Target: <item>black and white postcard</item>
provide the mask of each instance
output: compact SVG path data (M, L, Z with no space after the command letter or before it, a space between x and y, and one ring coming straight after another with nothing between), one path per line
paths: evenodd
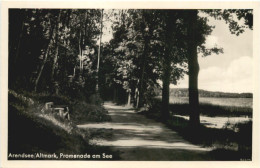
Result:
M141 2L107 1L80 1L12 2L1 2L1 167L134 167L138 166L149 167L221 167L259 167L259 162L259 8L260 2L189 2L145 1Z

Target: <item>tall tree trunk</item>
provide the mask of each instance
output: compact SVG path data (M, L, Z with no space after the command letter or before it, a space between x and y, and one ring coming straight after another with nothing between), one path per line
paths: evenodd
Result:
M169 93L170 79L172 70L171 65L172 60L171 59L173 52L172 52L174 44L174 35L176 23L175 24L176 21L175 12L171 11L168 11L168 15L166 19L166 23L165 40L164 38L166 48L165 49L165 53L163 63L163 80L162 99L162 119L166 121L169 116Z
M54 28L51 29L51 34L48 44L47 48L44 55L44 59L39 71L39 72L35 81L34 90L36 93L37 91L37 89L40 77L41 77L42 73L48 58L51 47L52 44L54 39L55 39L55 35L57 35L58 27L58 21L60 16L60 12L59 15L59 16L57 20L55 26L54 24Z
M47 60L51 46L52 42L52 37L51 37L48 44L47 48L44 55L44 59L39 71L39 72L35 81L34 91L37 92L37 88L38 86L39 80L42 74L42 72L47 61ZM55 32L51 33L54 34L54 33Z
M140 81L140 87L139 85L140 90L138 95L138 99L137 108L139 108L143 106L144 104L144 77L145 69L145 65L143 65L142 68L141 76Z
M162 98L162 119L165 120L169 117L169 87L170 83L171 67L171 62L169 58L171 56L167 55L164 62L163 67L163 81Z
M79 59L80 63L79 68L80 72L79 79L81 75L81 73L82 69L81 71L82 57L82 53L81 40L81 30L79 30Z
M188 42L188 59L189 79L189 96L190 116L190 124L193 126L198 126L200 123L199 104L198 89L198 81L199 67L197 51L197 44L196 40L197 26L198 10L190 10L189 13L189 20L188 35L190 39Z
M61 10L60 10L57 20L56 26L56 30L55 34L56 32L55 41L55 46L56 44L54 59L53 57L53 62L51 74L51 81L54 82L54 78L55 70L57 67L57 63L59 51L59 47L58 40L59 42L58 36L59 35L57 35L60 28L59 24L61 15Z
M57 45L55 50L55 54L52 67L51 76L51 80L53 83L55 79L54 78L55 74L55 70L57 67L57 63L59 51L59 46L56 44Z
M135 88L134 99L134 107L138 107L139 101L139 92L138 87Z
M128 101L127 106L130 106L131 104L131 91L132 90L128 91Z
M148 53L148 45L149 41L148 37L145 37L144 44L144 48L141 60L142 61L141 64L141 69L142 67L140 82L139 88L138 103L137 108L139 108L143 106L144 104L144 95L146 83L145 82L145 78L144 80L145 76L146 66L147 60L146 60Z
M116 98L117 96L116 91L116 87L114 87L113 90L113 102L116 103Z
M103 28L103 8L101 11L101 18L100 23L101 21L100 25L101 23L100 28L100 35L99 44L98 53L97 68L97 75L96 79L97 77L96 82L96 91L98 94L99 90L99 84L98 86L99 78L98 80L99 76L99 68L100 60L101 48L102 36L103 30L102 32Z
M86 11L85 13L85 17L84 21L85 19L84 32L84 44L83 42L84 46L84 48L87 44L87 40L86 40L88 36L87 34L88 34L87 28L88 22L88 11Z

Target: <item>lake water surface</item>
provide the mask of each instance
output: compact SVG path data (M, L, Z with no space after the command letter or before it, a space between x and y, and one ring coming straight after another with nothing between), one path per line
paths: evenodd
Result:
M244 117L214 117L204 116L200 115L201 123L207 127L214 128L222 128L227 126L228 129L232 129L232 126L238 123L245 122L252 120L252 118ZM223 98L205 97L200 97L199 100L200 103L213 104L213 105L226 106L245 107L251 107L252 109L253 103L253 98ZM170 103L177 103L181 104L188 103L188 97L170 97ZM188 116L176 115L176 117L180 117L188 120L189 118Z
M205 126L211 128L219 128L217 129L225 128L233 130L234 128L233 126L238 123L249 122L247 121L252 121L252 118L246 117L213 117L205 116L201 115L200 118L200 123ZM189 120L189 116L179 115L173 115L176 117L183 118L187 120ZM235 130L233 131L238 131L236 130Z
M231 129L233 128L231 127L238 123L251 121L253 119L246 116L236 117L213 117L205 116L201 115L200 117L201 123L207 127L214 128L222 128L227 126L227 124L230 125L226 128ZM200 97L199 100L200 103L213 104L213 105L226 106L245 107L253 107L253 98L223 98L205 97ZM173 104L188 104L189 102L188 97L172 97L171 95L170 99L170 103ZM178 117L183 118L189 120L189 116L179 115L175 115L175 117ZM157 97L160 98L162 97Z

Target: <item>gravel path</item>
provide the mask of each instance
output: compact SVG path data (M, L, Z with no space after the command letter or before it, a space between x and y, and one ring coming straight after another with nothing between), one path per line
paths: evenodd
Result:
M161 123L157 122L142 115L137 114L131 107L118 106L108 102L103 105L108 111L113 121L110 122L86 124L78 125L79 128L86 129L102 132L102 136L97 137L91 140L91 143L102 146L110 146L112 150L119 151L122 160L212 160L208 154L210 149L201 147L193 144L183 139L178 133L174 131L169 129Z

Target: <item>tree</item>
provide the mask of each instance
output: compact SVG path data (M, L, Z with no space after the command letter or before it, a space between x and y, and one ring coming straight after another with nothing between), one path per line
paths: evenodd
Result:
M180 19L181 12L177 10L165 10L163 11L159 11L159 17L162 17L164 25L163 37L162 41L165 49L162 52L160 56L162 57L162 80L163 84L162 93L162 118L163 120L167 120L169 116L169 91L170 83L172 83L176 84L176 81L181 78L184 72L182 68L179 68L175 65L182 64L186 61L185 57L184 48L183 44L181 42L183 35L183 33L180 28L182 23L180 21L181 17Z
M53 23L53 24L50 28L50 35L48 44L44 54L44 58L42 64L40 68L37 76L35 80L34 90L36 93L37 89L39 80L41 76L46 63L52 46L54 42L56 36L56 41L57 39L59 28L58 26L59 24L61 13L61 11L59 11L57 16L56 17L54 16L56 19L55 18L55 23Z
M55 9L15 9L10 11L10 29L13 33L10 33L9 57L11 61L9 66L10 78L11 79L9 85L12 88L18 88L32 90L39 92L57 93L61 90L64 94L71 92L70 89L72 89L76 96L77 91L81 90L79 93L83 91L94 92L96 86L92 87L93 82L95 85L95 79L90 77L96 69L95 62L97 62L97 57L93 56L93 52L87 55L82 52L86 46L90 47L92 51L98 49L97 38L100 34L100 29L97 23L100 21L101 14L101 10ZM85 58L80 61L78 57L79 53ZM79 74L82 75L83 82L79 81L78 78ZM20 18L18 22L13 18ZM85 79L89 79L87 83L84 83ZM80 69L83 73L78 73ZM68 80L69 78L73 80Z
M188 29L187 34L189 38L188 43L188 49L187 47L188 53L188 66L189 72L188 70L189 80L189 96L190 114L190 123L195 126L196 126L200 123L199 114L199 109L198 90L198 82L199 66L197 52L197 43L196 34L198 30L197 27L198 10L192 10L188 12L189 17L188 22L189 26Z
M156 77L156 72L154 71L154 67L158 67L158 65L154 65L158 62L153 60L157 59L157 57L151 55L151 50L150 50L152 34L154 30L151 25L152 22L148 22L148 19L151 13L147 11L143 10L119 10L117 15L119 19L115 21L113 25L114 33L114 38L110 41L110 45L112 49L109 55L110 60L114 60L114 65L111 67L114 67L113 79L115 86L115 94L119 89L118 85L120 85L124 92L128 92L128 97L134 97L136 107L140 107L147 102L148 95L150 91L151 86L155 84L158 77ZM125 93L122 93L119 95L124 97ZM124 98L119 99L124 101ZM144 23L144 19L146 20Z
M169 10L130 10L124 12L128 14L128 18L118 22L118 26L115 29L114 39L110 41L111 46L115 46L113 55L119 55L115 58L118 66L116 73L117 83L121 83L126 90L130 89L135 95L135 105L140 107L144 104L149 104L155 88L159 86L157 82L159 79L163 79L163 104L162 109L164 116L168 116L169 112L168 108L169 104L169 87L170 83L175 83L183 74L184 70L177 66L184 63L185 61L184 43L181 42L183 36L182 27L176 23L179 16L176 15L181 15L179 11ZM135 65L133 66L125 66L127 65Z
M212 26L211 28L206 25L206 22L199 22L204 20L198 16L198 10L187 10L187 18L188 28L187 32L188 40L188 49L187 47L188 52L189 86L189 93L190 115L190 124L195 127L200 124L199 113L199 109L198 86L198 75L199 71L198 56L197 50L203 52L204 56L210 55L213 52L218 53L223 52L222 50L217 48L207 49L203 45L205 42L205 35L209 35L212 30ZM237 24L239 23L232 18L236 16L239 21L244 17L244 22L251 30L253 25L252 18L252 10L204 10L203 12L207 13L211 16L215 17L217 19L223 19L229 24L229 28L232 34L238 35L243 32L246 27L242 25Z
M102 36L103 30L102 32L103 28L103 8L101 11L100 27L100 31L99 44L98 53L97 68L97 78L96 87L96 91L99 92L98 82L99 70L100 59L101 49Z

